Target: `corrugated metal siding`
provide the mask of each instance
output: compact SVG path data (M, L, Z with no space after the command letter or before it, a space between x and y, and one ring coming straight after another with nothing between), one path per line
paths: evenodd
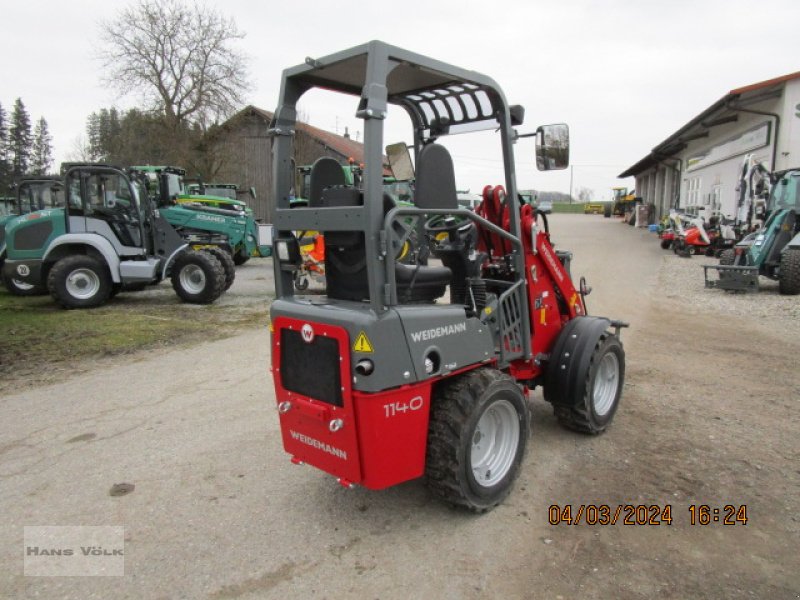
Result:
M266 137L245 137L243 141L244 149L244 159L242 164L244 179L248 186L253 186L256 191L257 198L251 201L257 219L269 222L272 209L272 185L270 139Z

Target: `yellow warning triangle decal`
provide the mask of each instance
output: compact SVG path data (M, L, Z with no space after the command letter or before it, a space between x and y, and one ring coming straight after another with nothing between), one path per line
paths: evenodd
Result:
M373 347L366 335L362 330L359 334L354 343L353 348L354 352L365 353L374 353Z

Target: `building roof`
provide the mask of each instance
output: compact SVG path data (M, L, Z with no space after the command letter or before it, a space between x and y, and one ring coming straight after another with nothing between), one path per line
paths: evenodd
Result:
M354 140L352 138L343 136L312 126L306 123L298 122L297 129L306 133L317 140L322 144L346 158L352 158L355 162L359 163L364 161L364 147L362 143ZM249 105L232 118L242 114L258 115L268 122L272 120L273 116L273 112Z
M708 136L713 127L736 121L738 117L736 109L780 95L786 82L800 78L800 71L794 73L733 89L652 149L652 151L617 177L622 178L636 175L673 156L687 147L690 141Z

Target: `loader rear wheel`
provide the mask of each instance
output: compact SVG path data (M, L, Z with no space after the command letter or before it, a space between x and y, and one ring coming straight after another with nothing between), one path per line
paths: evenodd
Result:
M227 291L233 284L236 273L234 260L230 253L219 247L208 247L205 250L216 257L222 266L225 274L225 278L224 291Z
M800 294L800 249L787 248L783 253L780 261L779 284L779 293L786 295L795 295Z
M3 275L2 279L4 285L9 293L16 296L33 296L47 293L47 290L43 286L35 284L31 284L15 278Z
M176 293L184 302L199 304L207 304L217 300L224 290L225 276L223 267L215 256L207 252L188 250L181 253L175 260L171 269L171 282Z
M734 265L735 259L735 251L732 249L724 249L719 255L719 265L727 266Z
M560 423L567 428L590 434L598 434L605 430L613 418L618 407L624 380L624 353L621 342L616 336L605 334L597 341L588 366L583 396L574 406L554 405L554 412Z
M48 275L47 281L48 289L53 298L66 309L79 308L91 308L101 306L109 299L112 289L112 281L107 266L94 257L86 255L72 255L61 259L53 266Z
M433 494L451 504L461 506L475 512L484 512L498 505L509 493L519 473L520 466L526 450L530 424L530 411L525 398L519 387L511 377L495 369L481 368L457 377L440 385L434 393L431 411L426 466L428 486Z

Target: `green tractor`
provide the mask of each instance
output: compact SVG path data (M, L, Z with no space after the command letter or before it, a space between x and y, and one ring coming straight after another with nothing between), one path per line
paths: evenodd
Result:
M129 169L134 173L142 174L148 180L148 192L166 220L171 223L185 240L197 247L205 245L228 247L235 265L242 265L254 256L271 257L270 226L258 223L252 216L252 212L244 202L232 198L207 194L212 188L188 188L189 192L202 191L207 193L195 195L188 193L184 183L185 170L177 167L153 166L136 166Z
M56 208L64 206L63 182L56 176L28 176L22 178L12 187L15 192L15 197L5 199L0 217L0 271L6 258L6 226L14 220L38 211ZM1 277L4 285L11 294L19 296L28 296L41 294L46 292L45 287L32 285L11 275Z
M759 291L759 275L778 281L780 294L789 295L800 294L800 210L800 168L773 173L772 178L773 183L766 205L766 221L762 228L747 235L731 249L721 252L719 265L704 266L706 287L723 289L729 291ZM719 278L715 280L709 278L709 270L716 270Z
M90 308L102 305L120 290L140 290L169 277L178 296L185 302L207 304L219 298L229 283L220 257L226 253L219 248L208 248L203 251L194 250L165 218L148 194L142 178L132 177L116 167L94 164L70 164L63 167L66 202L64 206L39 210L13 220L6 225L6 259L2 272L5 281L14 280L37 289L47 289L56 301L66 308Z
M177 196L176 202L180 204L186 203L203 205L237 211L242 211L250 216L254 215L252 210L244 201L237 199L241 195L249 195L252 199L256 198L255 190L252 186L248 191L239 190L238 185L230 183L210 183L198 182L186 184L185 194Z

